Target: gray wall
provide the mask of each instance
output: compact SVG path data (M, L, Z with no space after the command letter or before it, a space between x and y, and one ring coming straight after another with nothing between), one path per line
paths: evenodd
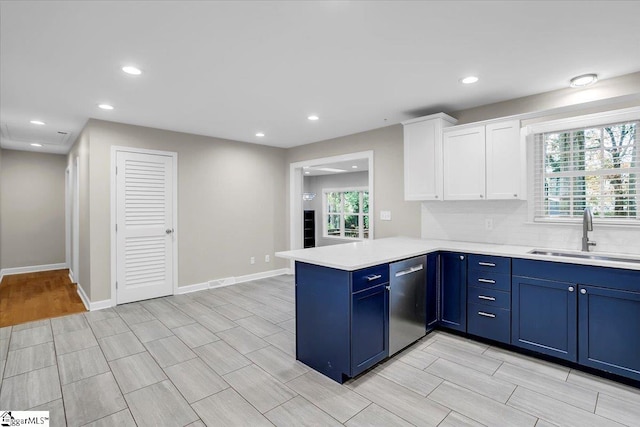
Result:
M399 124L334 139L291 148L287 150L287 164L307 160L364 151L373 150L374 154L374 194L375 212L373 212L375 238L402 236L420 237L420 202L410 202L404 201L403 167L403 127ZM389 210L392 214L392 221L379 221L379 214L380 210ZM288 223L289 210L287 206L287 225ZM287 227L287 243L289 238L289 231Z
M362 172L342 173L336 174L304 177L304 191L309 192L316 193L316 197L311 201L303 201L303 210L315 210L316 226L316 246L325 246L338 244L348 242L353 242L353 239L323 238L323 221L322 217L323 201L323 189L328 188L368 187L368 183L369 175L367 171Z
M285 208L286 198L285 181L286 167L283 149L97 120L91 119L85 128L89 138L89 202L90 300L95 301L109 299L111 283L110 244L110 159L112 145L178 152L178 286L194 285L221 278L239 276L288 267L286 262L274 256L275 251L285 250ZM271 258L270 264L263 261L267 253ZM250 265L249 260L254 255L257 264ZM81 276L86 267L81 261Z
M65 263L65 178L66 158L61 155L37 153L24 151L2 150L2 166L0 170L0 193L2 200L0 208L0 238L1 268L10 268Z

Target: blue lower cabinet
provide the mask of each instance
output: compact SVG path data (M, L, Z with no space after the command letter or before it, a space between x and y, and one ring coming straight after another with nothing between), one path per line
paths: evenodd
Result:
M385 283L368 289L357 292L352 295L351 322L351 377L355 376L374 365L388 356L388 333L389 329L388 308L389 295Z
M578 297L579 303L579 364L599 369L640 381L640 293L623 291L589 286L581 286Z
M467 309L467 332L471 334L508 344L510 341L510 330L511 314L510 310L489 306L491 305L475 304L469 303Z
M512 276L512 315L511 344L524 348L571 361L577 361L577 286L570 283L543 280L525 277Z
M427 255L427 272L426 277L427 281L426 286L426 331L428 332L434 329L438 323L438 278L437 271L438 255L436 253Z
M440 261L439 271L440 273L440 326L466 333L467 328L466 317L466 308L467 298L466 294L467 286L467 254L447 252L442 252L439 257Z

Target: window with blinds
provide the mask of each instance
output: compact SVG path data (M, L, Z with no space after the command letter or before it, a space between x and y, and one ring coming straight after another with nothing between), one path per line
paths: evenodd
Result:
M534 191L535 203L534 219L540 221L569 219L581 217L585 208L590 206L595 218L608 222L621 222L630 223L638 220L638 198L640 166L638 162L637 135L638 121L629 121L593 127L586 127L568 130L534 134L535 187Z

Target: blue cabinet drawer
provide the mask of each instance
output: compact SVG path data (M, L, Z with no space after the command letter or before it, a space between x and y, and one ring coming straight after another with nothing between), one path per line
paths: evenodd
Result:
M468 304L467 322L467 332L471 334L501 342L506 343L510 343L510 316L511 312L508 310L490 307L484 305L474 304Z
M468 260L468 268L471 270L475 270L499 273L510 275L511 273L511 258L493 256L479 255L469 255Z
M507 274L503 274L487 271L468 270L468 280L467 282L468 286L480 287L508 292L511 292L511 276Z
M354 271L352 274L352 292L357 292L361 290L366 289L379 284L389 282L389 269L388 264L382 264L373 267L369 267L361 270Z
M475 287L476 286L469 286L467 291L468 303L485 305L487 306L509 310L511 306L511 293L492 289Z

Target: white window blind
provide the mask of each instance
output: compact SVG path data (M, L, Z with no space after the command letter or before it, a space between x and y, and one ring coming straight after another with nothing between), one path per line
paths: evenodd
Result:
M596 219L608 222L638 223L638 210L639 180L640 168L638 162L637 133L638 121L627 121L605 125L534 134L534 160L535 176L534 187L535 206L534 219L539 221L571 219L581 217L585 208L590 206Z

